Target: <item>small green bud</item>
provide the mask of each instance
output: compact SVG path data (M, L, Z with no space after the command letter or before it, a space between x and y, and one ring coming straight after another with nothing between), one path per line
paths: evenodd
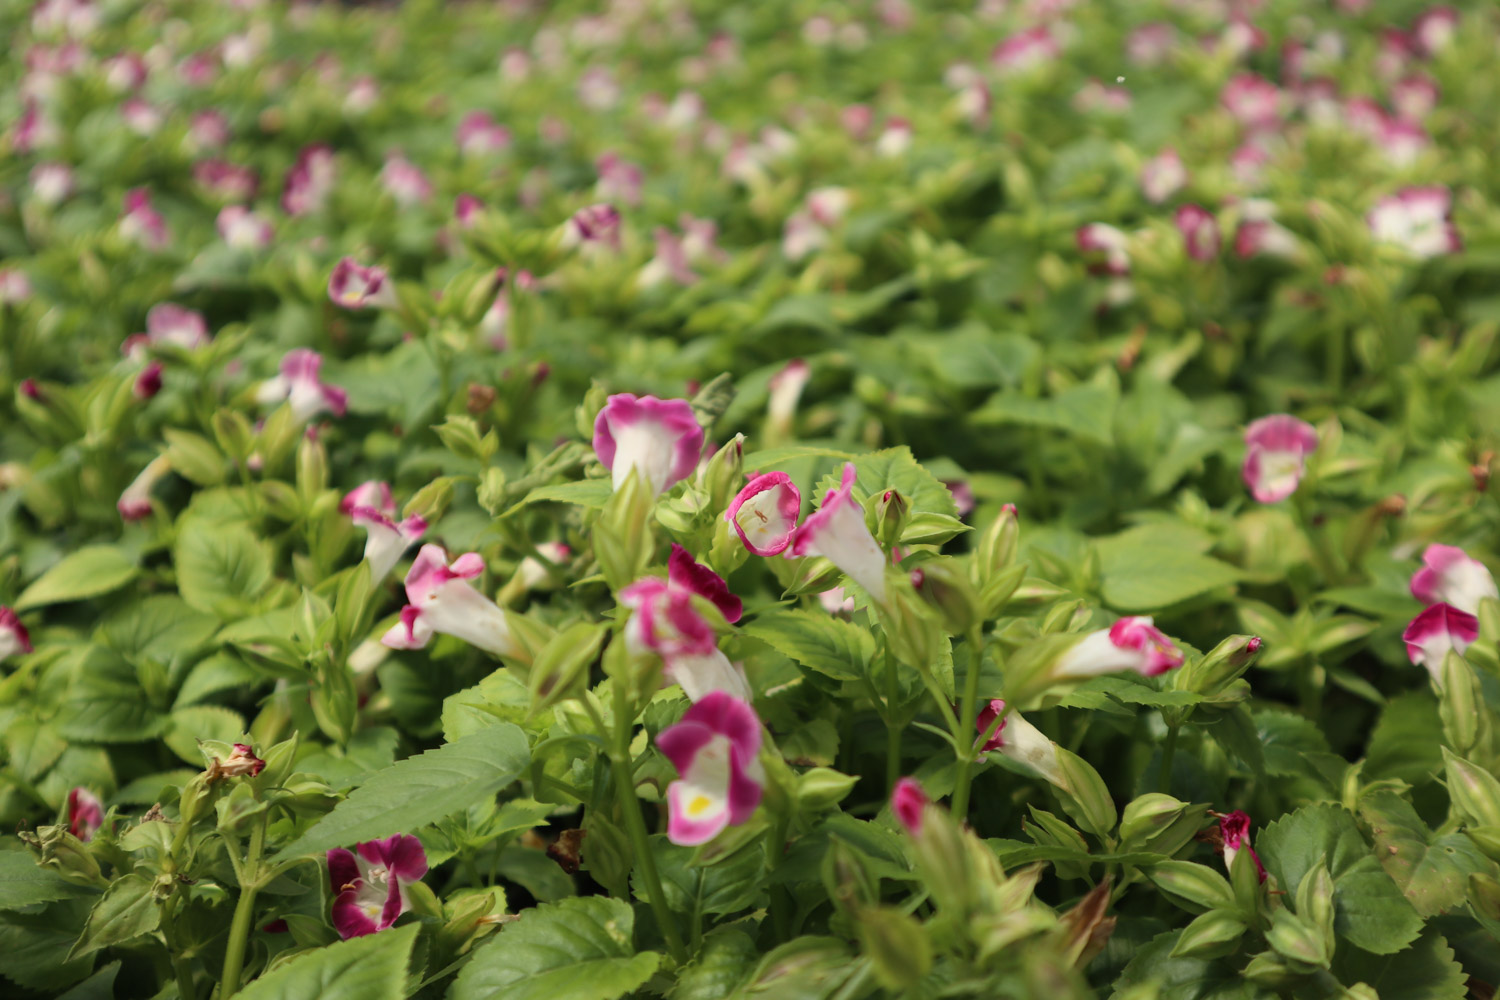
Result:
M454 478L445 476L434 480L418 491L408 502L403 511L403 518L418 514L431 526L441 519L451 504L454 496Z
M1201 959L1212 959L1226 956L1234 952L1247 927L1244 921L1231 911L1219 909L1206 912L1198 916L1183 930L1170 956L1174 958L1187 957Z
M1204 865L1185 861L1169 861L1151 867L1145 874L1156 887L1192 913L1216 909L1233 910L1236 906L1235 894L1228 881L1216 871Z
M914 918L893 907L876 907L858 911L855 915L856 927L863 951L872 960L877 980L890 990L897 991L914 988L932 970L933 950L926 928Z
M109 883L103 876L99 865L85 843L61 826L39 826L34 834L23 833L21 837L38 855L38 864L43 867L51 868L68 881L80 885L105 886Z
M1104 838L1113 830L1117 816L1116 806L1102 778L1094 768L1081 758L1064 748L1056 747L1056 757L1063 784L1057 786L1060 800L1065 810L1086 830Z
M918 597L909 580L894 574L888 574L886 604L881 610L881 620L897 659L903 663L925 673L930 672L941 653L944 638L938 617L928 605Z
M296 465L296 484L298 493L305 504L310 505L316 497L328 488L328 460L326 450L322 444L316 437L304 435L298 445Z
M1223 640L1212 650L1199 660L1178 671L1173 679L1176 689L1190 691L1210 697L1219 693L1246 671L1263 646L1263 642L1258 636L1232 635Z
M717 515L726 509L744 483L743 465L744 439L743 434L737 434L716 452L704 468L699 480L701 489L707 496L706 510Z
M1332 939L1323 935L1320 930L1300 915L1283 908L1275 911L1272 917L1271 928L1266 934L1266 943L1295 971L1309 972L1319 969L1327 969L1332 959Z
M1148 793L1134 799L1125 807L1119 831L1123 846L1130 848L1141 848L1152 839L1172 826L1186 811L1187 805L1169 795L1162 793Z
M898 545L910 516L910 504L896 489L887 489L882 493L872 494L867 503L867 520L870 524L871 532L884 550L890 552Z
M978 540L971 569L975 585L982 589L998 574L1010 568L1014 562L1018 547L1019 525L1016 507L1007 503L998 515L985 529Z
M1472 825L1480 827L1500 827L1500 782L1487 770L1443 748L1446 782L1452 803Z
M922 563L911 571L910 580L919 595L938 612L948 633L959 635L967 634L975 624L982 620L979 599L968 577L957 568L957 561L950 558L939 557Z
M830 768L816 767L800 775L797 780L796 799L798 808L810 811L821 811L831 807L846 797L858 782L858 777L844 774Z

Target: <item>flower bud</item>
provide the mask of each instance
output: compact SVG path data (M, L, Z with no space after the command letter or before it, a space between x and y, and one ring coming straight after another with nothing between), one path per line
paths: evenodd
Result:
M982 620L978 596L966 575L958 570L956 560L941 557L923 563L911 571L910 580L919 595L939 613L949 634L967 634L973 626Z
M974 560L971 565L974 583L983 590L997 574L1009 568L1014 561L1018 547L1019 523L1015 506L1007 503L996 518L989 524L981 535L976 546Z
M857 776L846 775L830 768L816 767L800 775L797 782L796 797L798 808L811 811L820 811L831 807L846 797L853 789L858 780Z
M886 587L887 599L881 610L880 618L896 656L899 661L924 673L930 672L940 655L944 638L938 617L926 603L919 598L907 579L894 575L891 584Z
M1484 827L1500 827L1500 782L1487 770L1443 748L1446 782L1451 800L1456 808L1472 825Z
M1307 919L1286 909L1274 911L1270 930L1266 934L1266 942L1294 971L1309 973L1317 969L1325 969L1331 964L1333 942L1331 936L1326 937Z
M1206 960L1225 956L1233 953L1247 928L1243 919L1228 910L1216 909L1199 915L1183 930L1170 956L1174 958L1186 957Z
M869 871L863 856L837 837L831 840L822 862L821 877L825 890L835 905L847 908L856 908L868 905L879 898L878 881Z
M900 543L902 533L910 516L910 504L896 489L887 489L883 493L872 495L868 504L873 518L872 533L883 548L889 553Z
M38 855L38 865L54 870L67 881L77 884L103 887L108 885L102 874L98 863L82 840L70 833L63 826L42 826L33 834L23 832L20 836Z
M1151 882L1180 905L1185 905L1192 913L1216 909L1232 909L1236 904L1232 888L1226 879L1208 866L1186 861L1169 861L1154 866L1146 873Z
M855 915L856 929L864 952L872 962L877 980L888 989L897 992L915 988L933 967L933 949L926 928L913 917L893 907L874 907L858 911Z
M1075 754L1059 746L1055 751L1063 784L1057 786L1063 807L1082 827L1100 837L1107 836L1114 828L1117 815L1116 806L1102 778L1094 768Z
M452 502L454 494L454 478L445 476L434 480L418 491L407 503L403 511L403 519L418 515L429 525L434 524L441 519Z
M1263 642L1258 636L1232 635L1221 641L1213 650L1177 674L1175 679L1175 688L1208 696L1219 694L1229 684L1243 674L1263 646Z
M701 488L708 496L708 510L715 512L724 510L742 485L743 469L744 436L737 434L716 452L700 472L699 480Z
M206 772L208 783L227 778L247 776L252 777L258 776L265 767L265 761L256 756L252 747L246 744L237 743L232 745L232 752L224 757L212 756Z
M1467 753L1480 744L1482 735L1487 733L1489 727L1488 712L1485 708L1477 674L1456 650L1450 650L1443 659L1440 672L1441 682L1439 710L1448 744L1457 752Z
M1169 795L1162 793L1147 793L1131 801L1124 810L1119 830L1122 843L1132 849L1142 847L1153 839L1173 826L1186 812L1187 805Z

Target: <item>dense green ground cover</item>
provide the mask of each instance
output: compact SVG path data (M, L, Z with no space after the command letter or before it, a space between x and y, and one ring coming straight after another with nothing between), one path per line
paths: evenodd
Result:
M1500 65L1500 18L1493 6L1345 0L719 2L303 4L49 0L4 5L0 100L0 787L0 992L19 997L620 998L1102 997L1459 1000L1500 984L1500 606L1492 573L1500 531Z

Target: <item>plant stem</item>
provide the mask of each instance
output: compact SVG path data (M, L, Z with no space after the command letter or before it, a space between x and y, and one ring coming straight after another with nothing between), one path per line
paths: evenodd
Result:
M1158 778L1158 790L1165 793L1170 791L1173 759L1175 754L1180 726L1173 725L1168 727L1166 739L1163 747Z
M901 730L896 717L896 705L898 694L896 663L892 649L887 638L885 653L886 683L885 687L887 739L886 784L888 793L892 790L900 776L901 758Z
M240 893L233 916L226 950L219 999L226 1000L238 990L249 936L252 929L255 898L260 887L261 861L266 831L266 818L263 814L252 827L247 855L242 871Z
M180 1000L197 1000L191 964L178 945L176 931L173 921L182 890L180 887L167 901L163 906L162 927L164 937L178 990Z
M974 756L972 737L966 740L974 731L977 715L978 690L982 664L984 642L981 626L977 625L970 631L969 640L970 658L958 717L959 729L954 733L958 747L967 749L960 753L955 788L952 800L952 813L962 821L966 819L971 785Z
M666 900L652 851L639 800L636 794L630 759L630 747L633 717L626 704L627 696L620 678L615 678L615 744L609 756L619 807L624 816L637 868L646 887L647 895L658 925L670 953L679 965L684 964L688 957L681 935Z

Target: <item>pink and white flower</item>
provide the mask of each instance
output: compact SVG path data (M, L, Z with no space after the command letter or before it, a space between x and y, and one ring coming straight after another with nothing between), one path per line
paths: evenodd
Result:
M75 190L74 174L72 168L62 163L40 163L32 169L30 176L32 197L42 204L50 207L58 205L69 197Z
M1367 219L1373 238L1378 242L1400 246L1417 258L1426 259L1457 252L1462 249L1462 240L1451 219L1451 196L1447 188L1439 186L1407 187L1394 195L1381 199L1370 213Z
M264 405L273 405L284 400L289 402L294 419L303 424L325 410L336 416L343 416L347 409L347 393L342 389L323 383L320 376L322 357L316 352L303 348L291 350L283 357L278 375L262 383L256 394L257 401Z
M1127 57L1133 66L1148 68L1158 66L1165 62L1172 54L1177 42L1177 30L1170 24L1162 22L1153 22L1141 26L1130 33L1126 41Z
M803 360L799 358L790 361L769 380L767 418L773 432L784 435L791 431L798 404L805 387L811 377L811 367Z
M1479 636L1479 623L1476 616L1446 603L1431 605L1409 623L1402 636L1411 662L1425 667L1431 676L1434 684L1441 689L1443 662L1450 651L1462 655Z
M620 215L612 204L599 203L577 210L564 225L560 245L565 249L578 248L587 252L611 251L618 252L621 246Z
M1261 503L1275 503L1285 499L1295 492L1305 472L1306 456L1318 447L1318 436L1313 426L1286 413L1261 417L1247 427L1244 437L1248 449L1242 468L1242 478L1255 500Z
M275 235L271 223L264 217L252 210L238 205L230 205L221 210L216 220L216 229L226 245L236 249L253 251L264 249L270 245Z
M991 63L1004 76L1015 76L1034 71L1055 61L1060 54L1061 48L1057 39L1046 25L1037 25L1010 36L999 43L991 54Z
M673 844L692 846L708 842L729 826L744 823L754 813L761 800L765 776L759 757L762 738L760 721L748 703L723 692L712 692L691 706L678 723L662 731L656 738L657 747L677 769L680 778L667 786L668 838Z
M378 82L370 75L362 75L355 78L350 82L343 104L343 109L346 114L353 117L362 116L374 108L379 101L380 91Z
M334 189L337 171L333 151L327 145L315 144L303 148L287 175L281 201L283 210L294 217L311 214L322 210Z
M743 605L718 575L695 561L681 546L673 545L667 579L647 577L630 584L620 592L620 603L633 611L624 631L627 643L634 653L654 653L661 657L668 678L681 686L690 699L696 702L717 690L748 701L753 697L743 673L718 648L713 626L694 605L695 596L711 601L730 625L740 620Z
M1234 859L1241 849L1248 851L1254 863L1261 883L1266 880L1267 874L1258 856L1250 843L1250 832L1251 819L1245 812L1238 810L1220 817L1220 835L1222 856L1226 871L1230 870Z
M1132 97L1130 91L1124 87L1107 85L1095 78L1087 82L1074 96L1072 104L1075 110L1084 113L1097 113L1111 115L1121 115L1127 113L1132 105Z
M143 188L135 188L126 192L124 198L123 213L120 223L120 233L128 241L150 250L160 250L166 248L170 239L164 219L154 208L148 191Z
M1392 106L1399 117L1412 122L1420 122L1436 107L1440 96L1440 90L1436 81L1424 74L1416 74L1404 78L1392 86L1390 97Z
M511 293L507 286L508 277L505 268L499 268L496 273L495 284L495 298L481 319L478 328L479 335L495 350L504 350L508 345L507 337L511 308ZM530 271L522 270L516 274L516 294L533 293L537 288L537 283Z
M1187 255L1195 261L1207 262L1217 258L1221 245L1221 236L1218 224L1213 214L1197 204L1186 204L1179 207L1174 217L1175 224L1183 239Z
M159 131L165 120L165 116L161 110L145 100L133 97L123 102L120 107L121 117L127 127L141 137L150 137Z
M151 361L139 372L132 386L132 394L138 400L144 401L154 397L161 390L164 367L159 361Z
M460 193L455 200L454 217L459 227L463 229L469 229L477 222L480 214L485 208L484 203L474 195L467 193Z
M1284 259L1294 259L1300 255L1300 244L1293 233L1272 219L1246 219L1237 229L1235 239L1235 252L1240 258L1272 257Z
M449 565L444 548L428 543L421 548L405 579L408 604L401 610L401 620L382 636L381 642L390 648L410 650L424 648L437 633L451 635L498 657L522 657L525 651L513 636L506 612L468 583L484 572L484 560L476 553L462 554Z
M884 158L900 158L911 148L913 140L913 129L908 119L901 117L893 117L888 120L884 129L875 141L874 147L876 154Z
M1001 721L980 749L982 754L997 751L1011 760L1028 767L1049 782L1060 787L1066 787L1066 780L1059 764L1056 745L1016 711L1006 712L1006 703L1000 699L993 699L982 708L976 717L976 731L981 735L988 731L998 717Z
M185 143L191 151L198 152L222 148L230 140L230 126L224 115L216 110L205 110L194 115L190 123Z
M456 128L456 141L462 154L468 157L481 157L503 152L511 145L512 137L510 130L496 122L488 112L476 110L465 115Z
M1279 88L1269 80L1252 73L1245 73L1237 75L1227 82L1221 94L1221 102L1228 112L1245 127L1252 130L1272 129L1278 126L1281 116L1282 94Z
M669 281L681 286L687 286L697 282L697 276L689 265L682 239L666 227L656 227L653 233L656 254L642 269L637 279L638 284L645 289L657 287Z
M1418 50L1425 56L1430 58L1451 47L1457 35L1460 19L1458 11L1451 6L1437 6L1424 11L1417 19L1413 26L1412 35Z
M637 165L621 159L616 153L609 151L600 155L595 162L598 179L595 191L597 197L606 202L621 203L631 206L640 205L644 175L642 169Z
M195 351L208 345L209 339L204 318L200 313L172 303L159 303L148 310L145 333L132 335L122 344L122 351L126 357L136 361L142 358L146 347L168 345L186 351Z
M1376 142L1388 162L1394 167L1403 168L1412 166L1418 158L1431 144L1431 140L1424 128L1416 122L1394 117L1386 117L1382 122Z
M1229 166L1232 174L1240 186L1249 189L1258 188L1264 179L1264 172L1272 157L1269 149L1261 141L1251 140L1243 143L1231 154Z
M259 179L254 169L219 159L208 159L195 164L193 170L194 179L212 198L224 202L242 202L252 200L258 188Z
M393 153L387 157L380 174L380 182L384 190L401 206L407 208L418 206L428 201L432 195L433 188L425 173L417 166L399 153Z
M139 89L147 79L148 69L144 59L136 53L125 53L108 58L103 64L104 79L109 88L117 93L129 92Z
M1169 146L1143 165L1140 175L1140 185L1147 200L1155 204L1162 204L1187 185L1188 173L1177 151Z
M33 291L29 279L23 271L9 268L0 268L0 306L15 306L31 298Z
M829 559L852 580L864 588L877 603L883 604L886 598L885 556L866 524L863 510L851 495L857 474L853 463L845 463L840 486L828 491L819 510L812 514L796 529L786 553L790 557L823 556Z
M1182 665L1185 657L1169 637L1156 628L1151 616L1131 616L1119 619L1108 628L1091 632L1062 655L1053 670L1053 677L1060 679L1083 679L1126 670L1133 671L1143 676L1159 675Z
M421 515L414 514L400 521L394 519L394 510L388 513L381 508L356 504L347 511L354 525L365 529L368 534L363 557L370 563L371 581L376 584L382 581L409 547L421 538L429 525Z
M79 786L71 789L68 794L67 807L68 832L83 842L91 841L104 822L104 812L103 805L99 798L86 788Z
M890 804L893 816L911 836L920 836L924 814L931 801L917 779L909 777L901 777L892 788Z
M736 495L725 513L725 519L731 523L749 551L763 557L779 555L791 544L800 509L800 492L785 472L773 471L754 478Z
M335 897L332 907L332 921L341 938L345 940L374 933L391 927L400 915L410 910L412 906L406 886L421 879L428 871L428 862L420 841L414 836L398 834L385 839L359 843L354 852L340 848L328 850L327 859L331 887Z
M381 308L395 308L398 304L397 295L385 269L374 265L363 267L353 257L343 257L331 272L328 284L328 296L336 304L348 309Z
M782 252L788 261L795 263L824 248L829 240L829 234L826 228L818 223L809 213L797 212L788 217L785 223L782 238Z
M0 660L23 653L31 653L32 649L28 631L20 621L14 610L10 607L0 606Z
M1500 592L1492 575L1483 562L1468 555L1463 549L1453 546L1434 544L1428 546L1421 557L1425 567L1415 573L1410 582L1410 589L1413 596L1427 604L1448 604L1468 614L1477 614L1482 600L1500 597Z
M595 420L593 446L599 460L611 470L613 489L620 489L634 469L640 478L640 485L649 489L653 496L658 496L693 473L701 456L703 445L703 431L689 403L684 400L663 400L651 395L616 394L610 397Z
M340 504L340 511L348 516L358 507L370 508L388 517L393 517L397 513L392 492L388 484L377 480L369 480L356 487L345 495Z
M125 489L117 502L117 509L123 520L130 521L141 520L149 516L152 512L150 493L154 486L172 470L167 456L161 455L149 463Z

